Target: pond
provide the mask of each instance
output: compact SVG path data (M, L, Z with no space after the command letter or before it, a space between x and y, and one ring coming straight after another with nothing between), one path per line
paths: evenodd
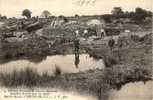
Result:
M115 90L113 90L110 96L109 100L152 100L153 98L152 99L153 92L152 94L153 88L152 89L153 82L151 81L149 81L145 83L143 82L141 82L129 83L123 86L119 91Z
M103 69L105 67L102 59L96 60L88 55L89 54L80 54L79 58L77 59L76 60L75 55L71 54L72 55L58 55L48 56L40 62L36 63L29 60L22 60L8 61L10 62L0 64L0 72L3 73L10 73L14 71L14 70L19 71L28 67L29 68L31 68L35 70L40 74L46 73L50 75L52 75L56 67L60 68L63 74L66 73L76 73L82 71L84 71L92 69Z

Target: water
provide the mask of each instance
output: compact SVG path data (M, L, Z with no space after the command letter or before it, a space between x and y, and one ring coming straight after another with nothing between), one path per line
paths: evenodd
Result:
M153 92L152 94L153 88L152 89L153 82L151 81L146 82L144 85L144 82L141 82L129 83L122 87L121 90L117 91L118 90L113 90L110 96L109 100L151 100L153 99L152 95L153 97Z
M79 58L79 62L77 68L75 64L76 63L75 60L75 55L61 55L47 56L47 58L42 61L38 63L32 62L28 60L18 60L12 61L2 64L0 64L0 72L3 73L10 73L14 71L14 70L18 71L24 69L28 67L34 69L40 74L42 74L46 72L50 75L52 75L54 70L55 70L56 65L57 66L61 69L62 73L76 73L81 71L85 71L86 70L99 68L100 69L104 68L104 64L102 59L98 60L96 60L88 55L89 54L80 54Z

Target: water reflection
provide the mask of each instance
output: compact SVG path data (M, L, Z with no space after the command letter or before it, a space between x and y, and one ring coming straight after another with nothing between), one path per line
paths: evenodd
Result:
M80 61L79 56L79 54L75 54L75 65L77 69Z
M18 71L26 68L29 67L36 70L38 73L43 74L45 72L49 74L50 75L54 74L53 73L53 70L55 70L55 67L58 66L62 72L62 74L67 73L76 73L80 71L84 71L86 70L99 68L100 69L104 68L103 60L102 59L98 60L96 60L88 55L89 54L80 54L79 57L78 56L75 62L75 55L61 55L47 56L46 59L45 59L38 63L32 62L28 60L18 60L7 62L9 63L0 64L0 73L6 73L4 72L9 73L14 71L14 70ZM76 69L76 65L78 66Z

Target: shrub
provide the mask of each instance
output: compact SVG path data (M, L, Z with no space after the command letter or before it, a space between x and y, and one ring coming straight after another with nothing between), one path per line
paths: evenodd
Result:
M116 58L108 56L105 56L104 59L104 63L106 67L111 67L116 64L118 63L116 62L118 62Z
M135 42L139 42L141 38L137 35L131 35L131 39Z

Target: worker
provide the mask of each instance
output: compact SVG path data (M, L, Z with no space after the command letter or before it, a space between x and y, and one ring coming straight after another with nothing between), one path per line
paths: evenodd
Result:
M109 45L111 52L114 46L115 42L115 41L111 35L110 41L109 39L108 43L108 47Z
M80 46L79 41L80 40L76 39L74 41L75 54L75 64L77 69L78 67L78 65L80 61L79 60L79 44Z

